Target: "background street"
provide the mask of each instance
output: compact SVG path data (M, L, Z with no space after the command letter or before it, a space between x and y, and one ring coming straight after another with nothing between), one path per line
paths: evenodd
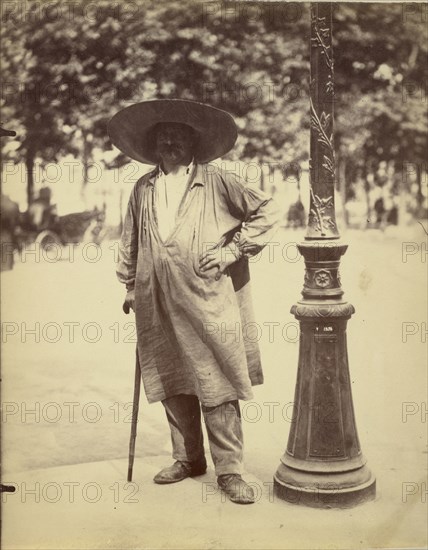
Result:
M124 290L114 277L115 244L79 245L73 251L62 249L62 261L53 261L55 254L28 255L10 271L2 273L2 482L16 486L16 493L3 495L3 548L312 548L427 547L427 470L427 346L426 234L420 223L410 227L344 232L342 240L350 245L342 261L341 277L346 299L357 309L348 326L349 361L356 417L362 449L377 480L377 500L349 510L315 510L277 500L272 493L272 478L288 440L298 357L298 325L288 310L300 298L304 265L294 244L303 240L303 230L280 230L274 243L251 266L254 302L266 383L254 389L254 401L241 404L244 430L246 478L254 484L258 502L242 508L229 502L217 491L211 459L206 475L170 486L155 486L152 475L171 462L169 432L161 403L148 405L142 390L133 486L125 485L133 387L135 336L131 317L121 313Z

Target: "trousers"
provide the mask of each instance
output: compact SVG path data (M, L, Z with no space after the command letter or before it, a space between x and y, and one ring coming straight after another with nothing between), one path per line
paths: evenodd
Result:
M243 448L243 436L240 410L238 401L230 401L214 407L206 407L200 404L198 398L194 395L179 394L168 398L162 401L166 412L171 434L173 458L180 461L193 462L202 459L205 453L201 420L201 407L206 426L210 450L215 468L216 476L227 474L242 474Z

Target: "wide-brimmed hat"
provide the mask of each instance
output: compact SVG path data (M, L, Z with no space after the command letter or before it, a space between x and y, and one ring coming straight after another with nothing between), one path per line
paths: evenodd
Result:
M129 157L146 164L157 164L159 160L156 154L152 130L155 124L169 122L187 124L197 132L196 148L194 152L194 161L202 163L208 162L222 156L232 149L237 138L237 129L234 120L230 114L224 111L206 104L193 101L176 99L163 99L140 102L125 108L112 117L108 125L108 132L113 144Z

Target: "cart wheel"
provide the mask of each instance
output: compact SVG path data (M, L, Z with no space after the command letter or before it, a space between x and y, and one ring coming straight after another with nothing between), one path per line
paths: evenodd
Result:
M49 248L54 247L63 246L57 234L49 230L44 230L40 233L39 233L34 242L44 250L49 250Z

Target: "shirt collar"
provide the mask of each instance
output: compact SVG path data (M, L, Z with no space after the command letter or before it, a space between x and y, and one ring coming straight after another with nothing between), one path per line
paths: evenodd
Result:
M193 158L187 167L182 167L179 174L178 173L177 177L180 177L191 174L193 169L194 163ZM163 171L160 165L158 165L158 176L166 175Z
M201 186L205 185L205 173L203 165L195 163L196 162L192 161L189 166L190 170L190 174L191 186L192 189L195 185L201 185ZM156 178L163 172L158 164L153 171L149 173L149 176L148 180L150 185L154 186Z

